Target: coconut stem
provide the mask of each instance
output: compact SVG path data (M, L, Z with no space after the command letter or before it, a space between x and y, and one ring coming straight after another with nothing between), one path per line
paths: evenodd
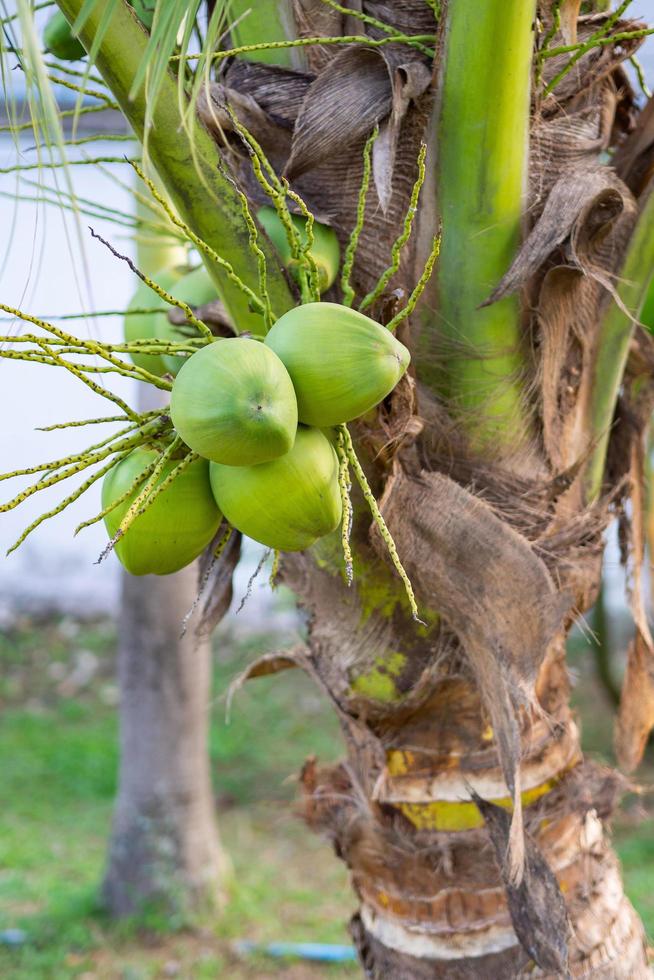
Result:
M108 416L95 418L79 420L75 420L67 422L54 424L44 427L37 427L35 431L48 432L63 429L86 426L92 424L99 424L124 421L124 416ZM157 412L144 413L150 416L154 416Z
M302 303L315 302L320 301L320 292L318 268L311 252L314 240L313 233L314 217L301 197L291 189L286 179L280 180L257 140L238 119L234 112L228 107L230 116L237 131L250 150L252 166L256 179L270 200L284 228L292 257L298 265L300 273L299 278ZM286 201L287 197L294 201L307 221L305 228L307 239L303 245L300 234L293 223Z
M307 266L308 274L308 288L310 295L309 302L320 302L320 279L317 264L312 253L314 242L313 228L315 218L302 198L289 187L288 183L284 181L286 193L298 206L303 216L306 220L305 230L306 234L306 242L300 249L300 261ZM305 289L305 283L302 282L303 294Z
M69 159L63 162L53 161L48 162L48 169L61 169L73 166L81 166L103 164L107 163L124 165L127 162L134 162L124 157L120 157L100 156L100 157L77 159ZM16 164L8 167L0 168L0 174L8 174L18 172L33 171L37 170L42 171L44 166L42 162L37 163L21 164ZM104 105L102 108L107 109Z
M211 577L212 572L230 540L234 532L234 528L228 524L225 532L214 549L208 566L202 577L197 593L190 608L184 617L180 633L180 638L184 637L187 631L188 625L199 603L203 596Z
M345 252L341 277L341 287L343 295L342 304L351 308L355 294L350 282L350 277L352 270L360 236L362 231L365 218L365 209L372 168L371 160L373 146L379 134L379 126L376 125L371 135L366 142L363 151L363 167L362 180L359 191L355 224L350 235Z
M129 455L131 448L121 453L117 459L113 459L85 480L72 494L67 497L56 506L39 517L30 524L12 546L8 549L7 554L8 555L15 551L37 527L41 525L44 521L53 517L60 513L68 506L76 500L98 480L106 474L119 461Z
M351 485L348 457L343 430L346 426L340 426L338 434L337 452L339 460L339 474L338 478L342 504L341 540L345 565L346 577L348 586L352 585L353 575L353 560L350 542L350 538L353 520L353 513L350 495Z
M550 82L543 91L543 99L552 93L565 76L585 54L604 39L610 33L611 29L620 18L633 0L622 0L622 2L597 31L592 34L585 42L581 42L573 47L574 52L568 62ZM542 56L551 57L561 52L557 47ZM617 40L613 37L612 41Z
M79 462L89 457L92 453L104 449L107 445L115 440L133 433L138 426L131 424L129 426L95 444L91 445L81 452L30 467L13 471L8 473L0 474L0 482L12 478L35 475L40 472L53 470Z
M41 328L55 337L62 343L73 349L79 349L90 354L96 355L109 362L118 372L128 377L136 377L159 387L170 388L170 384L146 370L135 366L113 356L107 346L97 341L90 339L81 339L44 320L15 308L0 303L0 308L11 315ZM53 343L50 338L43 338L33 335L33 342L44 348ZM56 360L56 356L51 350L45 350L49 356ZM66 362L64 366L71 368L70 362ZM75 369L80 370L79 365L74 365ZM108 392L105 397L111 397ZM122 408L128 407L123 403Z
M110 543L111 547L123 536L136 518L142 515L154 499L172 480L178 473L179 465L157 486L157 481L169 459L183 445L180 436L175 436L172 441L160 454L145 485L142 490L132 503L121 521L115 536ZM197 454L190 453L185 457L180 466L184 464L183 469L191 461L190 457L196 458Z
M280 566L280 551L276 548L273 552L273 558L269 580L270 589L275 590L277 586L277 578Z
M258 182L270 200L284 228L293 259L299 264L301 271L307 268L307 262L302 247L300 235L292 221L290 212L286 203L287 195L299 200L299 196L291 194L288 182L280 180L257 140L238 119L232 109L228 106L228 112L237 131L249 149L254 174ZM302 303L311 301L306 277L301 277Z
M387 324L387 329L393 334L396 330L398 325L405 319L409 317L415 308L431 277L435 263L440 253L441 241L441 235L439 234L433 238L432 248L424 267L423 271L406 304Z
M101 450L84 454L79 454L70 465L66 465L62 471L42 479L19 493L7 503L0 505L0 513L4 513L14 509L35 493L41 490L46 489L78 473L96 463L101 462L109 456L128 451L146 442L153 437L153 429L146 433L145 429L141 429L131 436L112 443Z
M259 245L257 225L251 212L246 195L235 185L235 189L240 202L243 218L247 226L249 239L249 247L257 261L259 284L259 289L264 305L264 320L265 334L269 331L277 318L272 310L267 282L267 266L265 254Z
M418 616L418 609L412 585L399 557L395 543L380 511L376 500L369 485L363 469L355 452L349 431L345 425L340 425L339 430L343 438L347 458L354 471L355 476L372 514L373 518L386 545L390 558L404 585L414 621L426 625Z
M320 0L326 5L346 16L352 17L388 35L392 35L396 34L396 29L390 25L355 8L354 5L350 6L345 6L338 3L333 0ZM429 48L421 42L415 44L416 49L428 57L433 58L434 54L433 50ZM428 6L433 6L426 0Z
M75 528L74 537L82 530L102 520L107 516L118 506L128 500L131 496L143 483L146 479L150 477L157 463L156 459L137 475L125 492L103 509L95 516L82 522Z
M93 105L89 106L79 106L73 109L59 111L59 119L89 114L89 113L104 112L108 111L106 105ZM32 121L25 122L0 126L0 133L7 132L12 134L17 132L35 128Z
M405 44L415 48L424 47L423 41L434 43L437 39L434 34L404 34L399 32L382 38L375 38L365 35L343 35L325 36L319 35L286 41L265 42L243 45L215 52L208 60L212 62L217 62L240 55L246 55L264 51L276 51L287 49L329 45L345 45L360 44L372 48L384 47L390 44ZM188 54L183 57L185 61L196 60L202 56L197 54ZM436 55L432 48L424 48L425 52L432 58ZM180 59L180 55L172 55L169 61L174 62Z
M391 263L381 275L373 289L364 297L359 307L359 311L363 311L373 304L383 293L388 283L398 270L400 266L401 254L403 248L410 238L413 223L417 209L419 195L425 179L426 173L425 161L427 148L425 143L422 142L418 157L418 174L414 183L408 207L405 216L402 231L393 244L391 251Z
M138 269L131 259L120 253L105 239L90 228L92 237L102 242L114 256L127 263L135 274L158 295L170 305L178 308L184 313L187 320L192 325L210 342L214 339L209 327L195 315L191 307L185 302L176 298L153 280Z

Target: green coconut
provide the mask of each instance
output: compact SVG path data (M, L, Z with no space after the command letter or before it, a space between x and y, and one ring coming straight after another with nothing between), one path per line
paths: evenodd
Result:
M167 314L169 307L153 290L141 281L128 306L128 310L161 308L163 312L137 315L128 315L124 317L124 335L126 341L158 338L157 324L161 319L168 323ZM162 355L135 353L129 355L134 364L161 377L169 370ZM152 279L168 292L184 273L184 266L162 269Z
M321 293L330 287L337 277L340 263L340 248L337 236L333 229L314 221L313 228L313 243L310 253L317 265L319 276L319 284ZM263 206L257 213L257 218L279 254L283 265L297 278L300 267L297 260L293 258L285 228L275 209L269 206ZM299 215L291 214L291 220L295 228L299 233L302 246L306 245L307 239L306 227L307 219Z
M326 427L346 422L359 417L379 403L396 385L406 370L410 361L409 351L387 329L361 313L337 304L327 303L311 303L294 308L281 317L266 336L265 342L284 363L291 377L297 396L299 420L305 424Z
M67 19L61 11L57 11L48 19L43 32L43 43L46 50L62 61L77 61L86 56L86 51L81 43L73 34Z
M184 302L194 309L217 299L217 290L204 265L201 265L179 278L171 292L175 298ZM159 339L177 343L182 342L189 337L198 337L197 330L190 325L176 325L170 322L167 314L157 317L155 326L156 334ZM176 375L189 358L182 355L174 355L166 354L162 356L167 372Z
M211 486L216 500L228 521L246 535L268 547L286 551L303 550L339 526L342 514L342 505L338 481L338 459L332 446L321 430L299 426L292 450L274 461L247 467L232 467L212 463L210 469Z
M261 343L244 337L215 340L193 354L180 370L172 389L170 411L177 432L189 447L205 458L232 466L242 466L265 462L287 453L293 445L297 426L297 404L292 382L283 364L275 354Z
M113 548L124 567L133 575L155 574L162 575L175 572L192 562L208 546L215 534L222 518L211 491L209 479L209 465L206 460L196 459L157 497L143 514L135 519ZM112 468L103 480L102 503L105 508L127 491L137 476L158 457L158 451L153 448L138 448ZM142 483L127 500L115 507L104 519L110 539L114 536L129 507L146 483ZM180 461L168 460L158 481L162 482Z
M155 6L155 0L131 0L131 5L133 8L139 19L148 30L151 30L154 18Z

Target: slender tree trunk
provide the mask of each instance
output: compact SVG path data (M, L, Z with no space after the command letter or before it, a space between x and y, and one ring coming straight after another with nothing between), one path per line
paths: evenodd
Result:
M152 905L177 913L216 906L222 896L226 864L219 840L212 791L208 749L209 708L211 685L211 646L209 636L198 640L192 631L179 640L180 625L197 592L197 569L194 565L173 576L133 578L124 574L119 635L119 664L121 748L119 787L103 895L110 913L117 916L133 915Z

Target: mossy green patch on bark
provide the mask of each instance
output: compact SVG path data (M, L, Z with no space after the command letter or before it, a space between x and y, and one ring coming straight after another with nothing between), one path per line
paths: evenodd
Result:
M396 685L396 678L400 676L407 662L407 656L397 651L388 651L385 655L377 658L372 668L365 673L360 674L353 682L351 686L352 693L383 702L388 702L396 700L402 696Z

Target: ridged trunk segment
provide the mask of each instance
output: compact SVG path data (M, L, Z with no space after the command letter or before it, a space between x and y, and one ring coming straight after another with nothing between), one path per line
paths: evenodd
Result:
M361 596L345 590L338 577L299 558L286 563L286 577L312 614L310 668L339 704L348 751L346 762L333 767L305 766L302 779L307 822L331 840L338 856L347 863L360 904L350 928L368 977L410 979L556 976L536 967L517 939L500 870L481 815L470 792L509 808L510 795L503 777L488 716L464 655L438 663L438 647L453 649L445 627L420 630L402 614L399 600L389 618L388 609L362 613ZM522 797L526 831L553 869L567 904L574 936L568 941L572 976L638 978L649 976L642 925L622 891L619 868L602 825L612 812L624 783L616 773L582 760L577 727L569 709L569 686L562 635L553 642L538 676L536 709L520 713Z

